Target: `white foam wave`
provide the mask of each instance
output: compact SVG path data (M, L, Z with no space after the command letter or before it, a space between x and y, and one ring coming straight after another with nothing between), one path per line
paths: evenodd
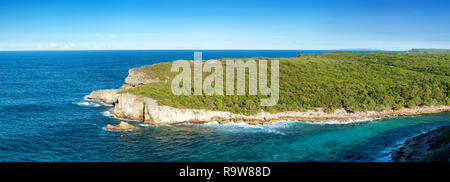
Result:
M198 126L211 128L216 129L221 132L229 132L234 133L243 132L258 133L256 132L269 133L273 133L283 135L285 134L279 129L283 129L282 128L286 122L280 122L268 124L257 124L255 125L242 122L231 122L223 124L221 124L216 121L211 121L213 122L202 123L204 124L199 124ZM193 125L190 122L189 125Z
M169 127L173 127L177 125L163 124L153 125L151 124L141 123L138 125L145 127L162 127L160 126Z
M85 107L99 107L103 106L108 107L113 105L102 103L104 102L100 102L95 100L88 99L87 96L84 96L83 99L83 101L76 102L72 102L72 104Z
M218 129L225 131L231 131L236 132L240 131L244 132L248 131L253 132L265 132L283 134L280 130L291 126L296 123L301 123L323 125L338 124L342 125L346 124L363 123L381 119L382 118L369 118L365 119L354 120L344 121L333 120L325 121L308 121L286 120L282 120L266 124L250 124L243 122L229 122L224 124L220 124L220 123L216 121L212 121L204 123L190 123L170 124L156 125L141 123L138 125L145 127L158 127L163 126L167 127L167 126L171 127L182 126L192 126L192 125L211 128ZM131 120L127 119L119 118L115 116L108 111L103 111L102 113L105 117L109 117L125 121L132 121L141 122L138 120Z
M85 95L83 98L83 100L92 101L94 100L88 99L88 95Z
M274 122L264 125L267 126L274 128L285 128L291 126L291 125L299 122L301 121L291 120L282 120Z
M231 122L223 124L218 123L217 121L213 121L204 123L197 125L206 126L220 126L224 127L231 126L237 127L252 128L262 128L266 127L275 128L280 128L287 127L293 124L294 123L300 123L315 124L320 125L341 124L339 125L347 124L364 123L372 121L384 119L382 118L367 118L363 119L358 119L343 121L336 120L314 121L309 121L287 120L282 120L266 124L250 124L243 122ZM196 125L196 123L183 123L181 124L177 124L180 125Z
M336 124L340 125L349 124L366 123L372 121L378 120L382 118L366 118L364 119L359 119L343 121L336 120L318 121L299 121L301 122L309 124L325 125Z
M101 107L102 105L98 103L94 102L82 101L78 101L80 102L75 102L71 103L79 106L90 107Z
M148 127L154 127L156 125L144 124L142 123L138 125L141 125L139 126Z
M217 126L228 127L232 127L249 128L260 128L263 126L258 124L256 125L254 125L242 122L230 122L223 124L221 124L216 121L212 122L210 122L202 124L202 125L207 126Z
M86 98L89 96L87 95L83 97L83 99L84 101L97 103L103 106L114 106L111 104L107 104L100 101L90 99Z
M106 117L110 117L112 118L116 117L112 114L107 110L108 111L104 111L100 113Z
M142 122L139 120L133 120L121 118L117 117L114 115L108 110L102 112L101 113L103 116L112 118L123 121L132 122Z
M219 122L215 121L200 124L194 123L186 123L178 124L178 126L189 125L196 125L202 127L206 127L216 129L222 132L257 132L274 133L284 135L283 129L290 127L294 124L302 123L318 125L328 125L333 124L331 125L337 124L342 125L347 124L364 123L380 119L381 118L366 118L368 119L363 119L344 121L333 120L325 121L308 121L286 120L282 120L266 124L250 124L243 122L232 122L221 124Z

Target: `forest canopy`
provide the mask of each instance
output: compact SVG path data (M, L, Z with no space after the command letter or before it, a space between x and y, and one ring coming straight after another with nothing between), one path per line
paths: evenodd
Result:
M358 111L394 109L424 105L450 105L449 89L450 85L450 54L383 53L363 53L341 52L330 52L318 54L307 54L294 58L246 58L242 60L280 60L279 100L277 105L264 107L260 105L260 99L268 97L261 95L173 95L170 88L171 79L179 73L169 71L171 63L161 63L139 68L151 76L159 78L159 82L121 91L128 92L136 95L149 97L158 100L159 104L172 106L178 108L192 108L225 111L230 111L235 113L254 114L262 110L270 112L285 111L304 111L309 109L324 108L329 112L340 108L344 108L349 111ZM218 59L223 62L229 59ZM246 82L248 90L248 79Z

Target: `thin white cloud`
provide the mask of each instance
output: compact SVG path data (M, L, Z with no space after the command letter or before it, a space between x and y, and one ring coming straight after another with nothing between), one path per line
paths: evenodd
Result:
M49 49L47 50L56 49L72 49L76 47L76 44L70 42L68 43L63 43L49 42L51 43L43 44L39 44L35 46L39 49L44 49L42 50Z
M64 44L63 48L66 49L70 49L75 47L75 44L73 43L67 43L69 44Z

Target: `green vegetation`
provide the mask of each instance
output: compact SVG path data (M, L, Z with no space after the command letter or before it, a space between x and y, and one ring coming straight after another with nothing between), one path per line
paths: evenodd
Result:
M173 77L178 74L170 72L171 63L160 63L155 65L140 67L152 77L157 77L162 81L122 91L141 96L146 96L156 99L160 104L181 108L198 108L212 110L230 111L236 113L253 114L263 110L270 112L283 111L302 111L322 107L329 111L341 108L353 111L380 110L388 108L400 109L404 106L408 107L420 105L450 105L449 89L450 85L450 54L418 54L396 53L364 53L334 52L319 54L306 54L297 58L277 58L280 62L280 97L277 105L268 107L260 107L260 99L268 97L260 95L236 95L232 96L222 95L209 96L205 95L187 95L177 96L172 94L170 85ZM274 58L251 58L255 60L270 60ZM202 76L207 77L206 72Z

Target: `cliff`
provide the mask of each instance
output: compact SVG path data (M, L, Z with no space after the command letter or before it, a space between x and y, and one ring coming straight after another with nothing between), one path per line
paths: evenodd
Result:
M251 124L260 124L283 120L315 121L334 120L344 122L389 116L410 115L425 113L430 113L450 110L448 91L449 79L446 69L448 62L439 62L441 66L429 68L428 62L436 61L427 55L418 55L419 59L407 55L379 53L374 54L364 53L359 54L347 53L328 53L324 54L309 54L296 58L280 58L280 103L273 107L259 107L259 98L250 96L174 96L170 91L170 81L177 73L170 73L170 63L162 63L131 69L122 88L94 91L85 98L103 102L115 106L109 111L116 117L140 121L150 124L171 124L187 122L203 122L216 121L220 123L233 122L245 122ZM413 59L414 67L408 67L408 59ZM403 59L397 62L391 60L393 56ZM382 56L390 56L388 60L384 61Z
M117 117L131 120L135 120L154 125L163 124L173 124L189 122L191 123L200 122L218 121L219 123L236 122L245 122L251 124L264 124L276 121L283 120L316 121L336 120L340 122L345 122L390 116L413 115L424 113L431 113L450 110L450 106L419 106L411 108L403 108L399 110L368 111L362 112L350 112L344 109L338 109L333 112L325 112L323 108L319 108L315 110L301 111L291 111L272 113L262 111L256 114L252 115L237 114L223 111L210 111L202 109L181 109L168 106L160 105L154 99L146 97L141 97L127 93L117 93L122 89L110 89L108 90L101 90L92 92L87 98L100 101L114 105L110 112Z

